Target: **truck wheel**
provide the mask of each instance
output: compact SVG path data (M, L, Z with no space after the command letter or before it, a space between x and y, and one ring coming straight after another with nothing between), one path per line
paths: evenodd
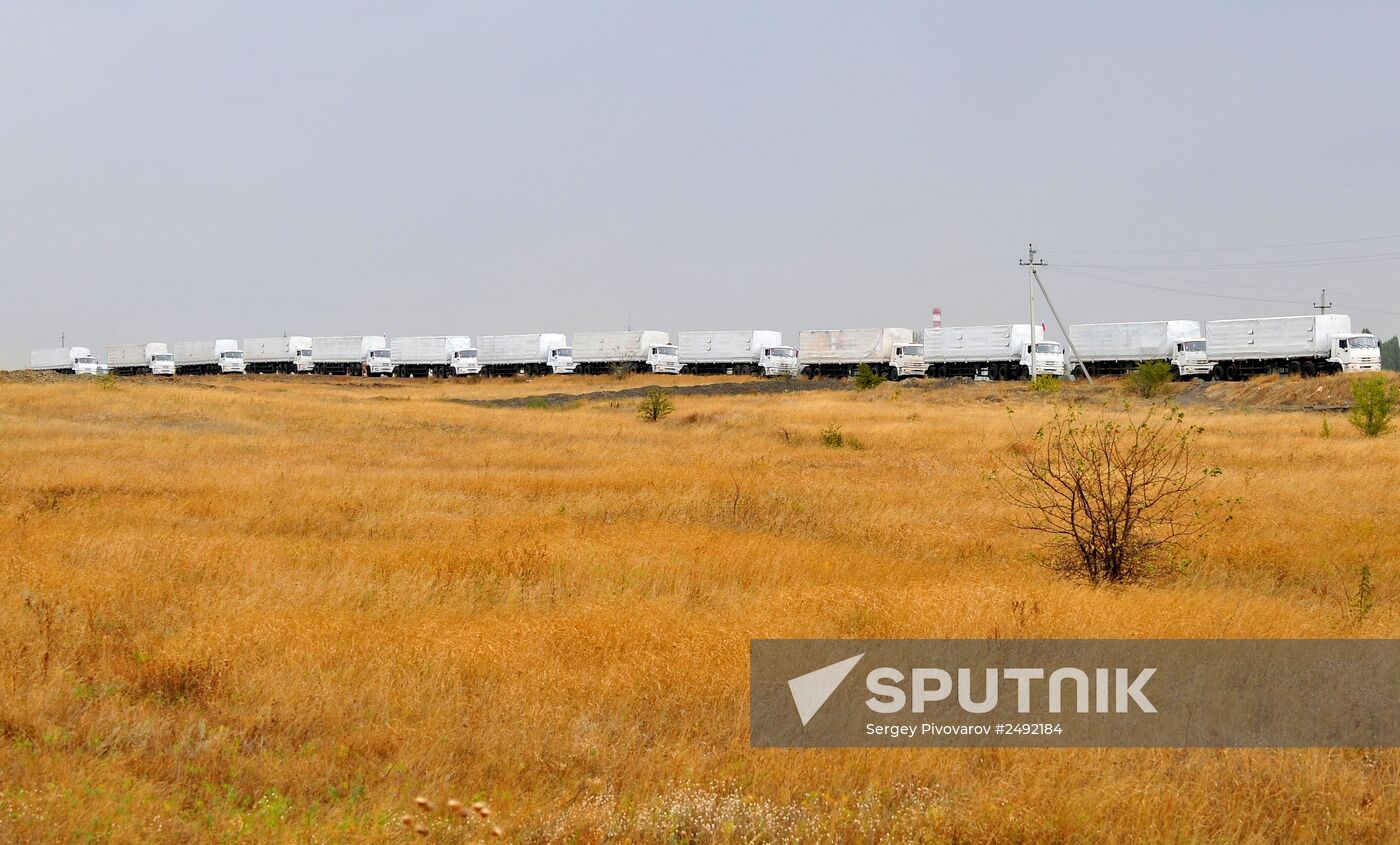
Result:
M1239 365L1232 363L1226 366L1225 374L1227 380L1234 382L1242 380Z
M1317 368L1315 363L1311 361L1306 361L1301 364L1300 370L1303 378L1311 378L1317 375Z

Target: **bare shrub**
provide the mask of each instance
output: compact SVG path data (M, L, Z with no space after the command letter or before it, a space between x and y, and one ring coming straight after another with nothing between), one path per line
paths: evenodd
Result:
M1024 511L1017 527L1050 535L1054 556L1048 563L1058 570L1096 582L1123 582L1160 573L1171 555L1230 517L1221 500L1211 496L1211 483L1222 471L1201 461L1196 444L1202 428L1188 424L1179 410L1155 405L1137 419L1127 411L1087 418L1074 408L1059 410L1025 447L996 457L1001 471L992 474L1006 499Z

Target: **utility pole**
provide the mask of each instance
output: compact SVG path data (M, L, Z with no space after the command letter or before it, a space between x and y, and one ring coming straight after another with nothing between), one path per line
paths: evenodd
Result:
M1034 307L1035 295L1035 287L1038 281L1035 275L1036 267L1046 266L1044 261L1036 259L1036 251L1033 244L1028 244L1028 258L1020 261L1020 265L1028 267L1028 292L1029 316L1031 331L1030 362L1030 374L1033 382L1037 374L1036 367L1036 347L1038 340L1035 330L1036 326Z
M1314 303L1313 307L1318 309L1320 314L1325 314L1333 305L1327 300L1325 288L1321 290L1321 295L1318 301Z

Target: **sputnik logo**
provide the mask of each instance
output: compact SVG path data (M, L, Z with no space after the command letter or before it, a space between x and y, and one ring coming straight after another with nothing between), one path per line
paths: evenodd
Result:
M802 724L805 727L821 708L863 657L864 652L849 658L813 671L789 680L788 684Z

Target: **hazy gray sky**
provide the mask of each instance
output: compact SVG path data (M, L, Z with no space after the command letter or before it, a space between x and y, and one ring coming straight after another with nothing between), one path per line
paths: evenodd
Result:
M927 325L930 306L942 306L947 325L1022 320L1026 279L1016 262L1033 239L1053 264L1045 277L1069 321L1304 314L1321 286L1356 320L1388 336L1399 328L1400 225L1400 68L1394 43L1400 4L1370 4L787 3L93 3L3 2L0 14L0 364L23 364L30 346L121 342L283 334L472 334L634 328L781 328ZM1354 243L1231 252L1068 255L1069 250L1166 250L1363 239ZM1358 256L1366 259L1295 266L1212 267Z

